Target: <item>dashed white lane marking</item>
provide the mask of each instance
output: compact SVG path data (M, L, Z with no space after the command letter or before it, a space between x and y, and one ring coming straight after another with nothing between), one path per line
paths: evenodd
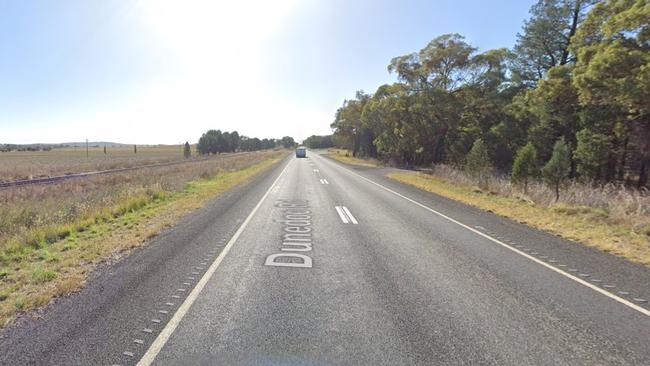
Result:
M361 175L352 171L351 170L333 162L326 161L327 164L333 165L355 176L420 207L444 219L476 234L530 260L580 284L628 307L646 316L650 316L650 311L623 298L603 289L580 278L564 271L554 266L532 256L491 236L473 228L465 224L412 199Z
M140 339L134 339L134 343L142 345L143 343L144 345L144 341Z
M341 208L340 206L335 206L335 208L340 218L345 224L349 223L349 221L345 214Z
M350 221L354 224L358 224L357 220L355 218L346 206L342 206L342 208L345 212L348 217L349 217Z
M276 184L285 173L291 164L290 162L284 168L241 225L217 257L212 263L182 304L179 307L172 317L150 346L146 352L136 365L140 366L147 366L151 365L162 348L164 346L199 295L220 264L241 235L258 210L269 195Z
M314 172L319 172L319 169L313 169Z
M352 223L353 224L358 224L358 222L354 216L351 213L347 207L343 206L335 206L335 208L341 219L344 224Z
M135 355L131 352L126 351L122 353L124 354L122 355L125 355L129 357L133 357Z
M142 331L146 333L152 333L153 331L152 329L148 328L144 328Z

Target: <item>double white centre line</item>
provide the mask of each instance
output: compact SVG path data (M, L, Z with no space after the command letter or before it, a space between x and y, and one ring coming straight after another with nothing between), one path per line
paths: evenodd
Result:
M356 225L358 222L354 216L351 213L347 207L343 206L335 206L335 208L341 219L345 224L351 223Z

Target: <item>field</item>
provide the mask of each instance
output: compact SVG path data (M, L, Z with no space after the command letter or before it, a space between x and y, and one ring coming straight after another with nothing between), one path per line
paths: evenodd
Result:
M16 187L0 190L0 327L12 319L16 313L44 305L52 298L78 289L95 264L117 257L129 249L142 244L146 239L155 235L163 228L172 224L187 212L200 206L225 190L243 182L259 172L270 167L287 153L283 150L267 151L222 155L205 160L71 180L56 184ZM127 157L128 153L122 152L124 165L174 158L171 149L153 150L142 154L143 158ZM52 165L80 171L92 166L85 163L75 166L65 161L68 157L77 155L74 151L48 155L53 158ZM22 161L37 161L41 164L47 164L47 159L42 156L35 160L26 160L23 154ZM92 163L95 169L102 165L101 156ZM22 166L25 171L36 167Z
M182 145L161 145L159 146L144 146L136 148L138 153L134 153L133 146L117 147L107 147L107 154L103 153L103 147L90 147L87 158L85 148L59 148L48 151L22 151L0 152L0 181L5 181L23 179L28 179L74 173L111 169L184 160Z

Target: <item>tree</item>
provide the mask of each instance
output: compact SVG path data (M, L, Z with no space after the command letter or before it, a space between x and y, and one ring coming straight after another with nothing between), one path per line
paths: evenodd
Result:
M571 154L568 147L563 138L561 138L555 143L551 158L542 169L542 174L546 184L553 186L556 194L556 201L559 201L559 190L562 183L569 175L571 164Z
M577 133L577 146L574 154L574 158L577 164L577 170L581 177L590 180L599 180L602 176L603 169L606 165L605 161L610 143L610 138L602 134L597 133L588 129L583 129Z
M233 152L237 151L240 147L240 141L241 139L238 132L234 131L230 133L230 140L229 144L230 148L230 151Z
M133 146L134 150L134 154L137 154L137 145L135 145Z
M292 148L294 147L296 143L295 142L293 138L289 136L285 136L281 139L281 143L283 147L287 149Z
M539 81L537 88L527 92L529 111L534 118L528 132L529 140L535 146L541 161L548 161L552 153L551 146L562 136L567 143L575 146L576 142L575 138L577 132L580 128L580 116L583 111L579 103L577 90L572 83L572 66L566 65L551 68L545 78Z
M364 155L373 156L373 152L366 148L374 148L372 143L374 137L362 120L362 116L363 110L370 98L370 95L366 94L362 91L357 91L354 100L345 100L342 107L337 110L334 122L330 125L345 142L346 148L352 150L353 156Z
M575 33L585 17L585 13L597 0L539 0L530 8L531 18L525 22L522 32L517 35L517 42L514 48L515 57L512 66L515 80L532 87L552 67L564 65L575 61L575 54L571 52L571 46Z
M536 150L532 143L528 142L525 146L518 150L513 165L511 178L514 183L523 183L524 187L524 193L527 193L527 188L530 177L536 177L539 173L539 169L537 165L537 155Z
M191 148L189 142L186 142L184 146L184 158L186 158L186 159L191 157Z
M304 145L310 148L317 149L328 148L334 146L332 138L332 135L319 136L317 135L312 135L303 141L303 145Z
M650 165L650 6L646 0L610 0L598 3L588 15L583 25L576 33L576 40L573 49L578 56L573 82L578 92L580 102L587 107L598 111L600 115L609 115L611 120L621 121L620 127L613 123L614 128L618 127L621 145L626 147L621 152L621 160L630 165L627 169L629 174L638 177L637 184L639 188L647 184ZM625 159L629 149L630 153L635 154L634 159ZM610 128L606 135L614 135L616 131ZM620 169L626 169L625 164Z
M474 142L470 151L466 157L465 169L472 177L478 181L479 187L486 188L488 183L489 175L491 172L492 168L487 149L482 139L478 139Z
M107 150L105 145L103 148L103 152L106 156L107 153Z

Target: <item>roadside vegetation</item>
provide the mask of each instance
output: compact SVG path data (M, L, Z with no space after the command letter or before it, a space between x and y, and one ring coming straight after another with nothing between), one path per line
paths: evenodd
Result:
M648 35L650 31L650 7L646 0L538 0L532 7L513 48L489 50L480 53L459 34L446 34L435 38L418 52L396 57L388 63L388 71L397 75L398 82L381 86L373 93L358 91L354 99L346 100L336 113L331 136L313 136L315 144L327 143L350 152L348 156L339 151L333 157L351 163L370 158L395 166L418 167L433 174L398 173L391 177L443 195L487 209L522 222L650 265L650 92Z
M381 162L375 159L367 158L353 157L349 150L341 149L328 149L325 155L334 159L342 162L348 164L360 166L373 167L377 167L381 165Z
M401 172L388 174L389 178L486 210L513 220L604 251L627 258L632 261L650 266L650 197L635 190L629 190L613 185L608 185L601 187L591 187L573 182L563 188L564 195L557 202L554 189L537 181L530 183L526 194L506 177L502 178L492 177L485 186L479 187L476 180L465 172L445 165L437 165L432 174L417 172Z
M349 149L354 157L370 157L405 166L425 166L445 164L461 167L468 165L469 154L477 143L482 144L487 152L483 167L499 174L511 174L517 154L528 144L534 158L526 160L551 184L557 187L566 179L597 185L612 183L640 189L647 188L650 169L650 92L648 35L650 31L650 7L645 0L539 0L532 8L513 49L488 50L480 53L459 34L446 34L435 38L418 52L393 58L388 65L389 72L396 74L398 82L380 86L372 95L359 90L354 99L345 101L336 114L332 127L335 132L329 139L335 146ZM553 160L555 175L541 174L552 170L543 168L553 159L554 147L560 140L564 146L562 155Z
M254 175L272 166L286 154L285 150L267 150L242 154L222 155L221 157L188 164L161 167L68 181L62 184L18 187L0 191L0 325L4 326L19 312L45 305L54 297L75 291L82 285L87 275L97 263L117 258L130 249L138 246L186 214L222 192L249 179Z

